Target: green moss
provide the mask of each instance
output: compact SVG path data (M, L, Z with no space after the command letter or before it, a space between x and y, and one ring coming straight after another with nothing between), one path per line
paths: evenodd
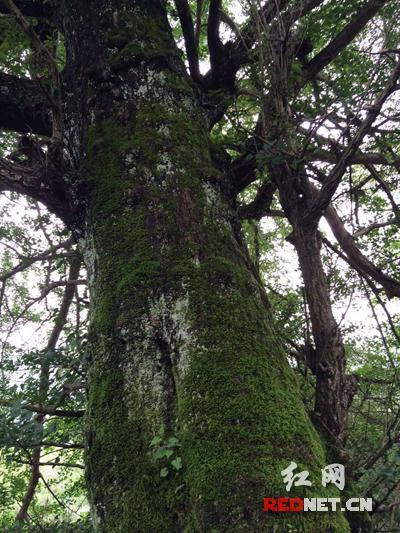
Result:
M304 491L294 490L292 494L312 497L328 495L318 484L325 457L322 445L303 409L295 379L269 325L265 309L260 305L256 285L249 282L249 273L236 261L223 256L210 258L208 262L200 267L190 283L192 321L197 341L191 357L190 369L178 393L178 416L183 422L181 435L187 482L193 503L193 526L186 531L205 531L212 527L217 531L269 531L291 524L301 527L301 531L332 531L343 532L347 530L344 518L296 515L266 519L262 512L262 497L286 495L280 472L293 460L303 469L309 470L315 483L313 488ZM220 523L221 514L226 520ZM330 497L335 491L328 491Z
M292 531L345 533L348 529L343 516L329 513L270 517L262 512L262 498L286 494L280 472L292 461L310 472L314 487L294 490L292 495L331 496L336 492L319 487L320 469L325 465L325 450L304 411L294 376L273 330L261 290L249 267L247 255L233 235L226 206L222 206L217 189L208 199L203 186L214 174L202 121L197 123L187 110L167 109L161 104L142 105L131 124L120 124L109 118L90 130L87 180L92 188L89 223L96 253L95 304L91 319L92 363L88 414L89 436L89 482L93 499L103 517L104 531L165 532ZM189 312L182 318L191 330L183 376L172 391L167 373L169 350L177 360L184 355L176 339L165 338L165 328L173 338L175 333L168 307L159 312L151 306L162 296L172 302L188 297ZM183 473L179 476L160 478L158 466L150 454L149 443L161 425L182 441ZM128 155L133 153L134 177L127 172ZM168 172L158 170L167 157L171 167Z
M88 483L92 493L92 499L108 533L130 531L172 531L174 517L169 511L170 507L167 500L168 491L159 478L159 468L152 459L147 446L153 435L153 428L149 428L148 421L139 407L134 418L129 417L129 411L126 407L123 392L124 378L117 364L118 358L115 339L109 339L109 345L103 345L106 354L112 353L115 358L112 365L105 366L93 365L91 372L91 392L88 410L91 430L89 434L88 469Z
M140 60L153 61L163 64L172 62L178 60L178 53L176 47L171 39L167 26L168 22L161 17L150 16L140 10L125 11L120 14L124 26L120 25L118 30L107 28L105 40L109 49L118 48L118 53L109 55L109 64L112 67L130 60L136 61Z

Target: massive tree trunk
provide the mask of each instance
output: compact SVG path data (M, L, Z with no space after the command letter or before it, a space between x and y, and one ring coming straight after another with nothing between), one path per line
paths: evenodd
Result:
M293 494L320 496L327 492L320 486L320 469L325 463L324 449L303 408L296 381L272 327L265 294L242 241L236 215L227 198L226 178L213 157L205 120L171 34L161 1L106 1L83 3L77 0L66 2L64 24L68 58L65 77L67 107L64 126L70 159L70 203L75 209L70 219L84 255L91 287L90 368L89 401L87 413L87 480L98 531L116 532L211 531L274 531L345 532L348 528L340 513L295 513L277 516L262 512L262 498L287 494L280 473L292 460L309 472L314 486L295 488ZM165 443L170 437L172 455L159 458L151 441Z

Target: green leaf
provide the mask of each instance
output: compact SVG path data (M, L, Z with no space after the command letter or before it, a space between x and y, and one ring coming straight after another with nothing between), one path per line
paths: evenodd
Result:
M178 457L172 461L171 464L175 470L180 470L182 467L182 461L181 457Z
M166 451L165 447L161 447L155 451L154 456L155 459L161 459L165 457L166 457L167 449Z
M155 436L150 443L150 447L152 447L156 446L160 444L162 440L160 436Z
M170 437L168 440L168 444L166 444L170 447L173 447L180 446L178 439L175 437Z

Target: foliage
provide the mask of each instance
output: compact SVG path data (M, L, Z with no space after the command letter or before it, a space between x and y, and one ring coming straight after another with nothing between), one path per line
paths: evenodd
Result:
M170 437L166 440L162 437L163 434L161 430L160 435L155 436L151 441L150 445L153 449L152 453L154 460L161 461L167 466L163 466L160 471L160 476L165 477L175 470L178 473L182 467L182 459L178 454L180 445L178 439L175 437Z
M0 206L0 330L2 335L0 361L0 529L6 531L87 531L91 530L83 476L84 429L81 416L62 416L62 412L79 413L86 407L88 293L83 265L74 279L69 278L77 252L66 227L40 203L14 193L3 193ZM263 26L256 39L262 51L239 68L234 97L211 132L212 150L231 162L243 158L254 162L254 180L238 195L238 207L253 206L269 178L270 170L289 160L297 169L306 164L308 179L319 185L334 166L333 155L348 144L378 93L384 88L398 53L400 30L396 2L388 2L371 23L366 25L344 50L311 83L301 85L303 58L295 56L287 74L287 88L299 87L289 105L292 115L291 131L282 133L285 143L263 131L263 142L252 136L272 80L270 57L275 53L273 37ZM398 304L372 278L364 277L341 250L327 222L319 224L322 263L327 279L334 315L342 331L347 357L347 373L357 377L358 389L349 413L348 465L360 494L373 497L378 511L372 515L377 532L400 522L400 448L399 359L400 321ZM389 276L400 280L399 255L399 96L387 100L382 114L365 140L363 152L383 156L385 163L349 165L335 193L334 204L344 225L363 254ZM297 378L307 410L313 412L316 380L306 351L314 346L309 303L291 238L292 226L276 195L262 216L246 217L241 226L251 256L269 296L272 317ZM329 0L294 24L298 47L306 37L311 40L313 57L357 14L363 2ZM11 17L0 16L0 72L43 80L44 85L51 85L49 73L31 50L30 41ZM161 478L181 475L183 467L178 438L158 433L148 446ZM222 7L226 17L221 30L224 43L235 36L235 28L225 20L232 19L240 34L248 31L247 20L259 3L224 1ZM40 447L40 479L24 525L15 525L15 516L25 496L33 469L33 452ZM193 18L199 20L198 53L202 71L208 68L207 18L209 2L205 2L199 15L197 1L188 2ZM55 56L60 72L65 67L63 36L52 28L48 31L33 17L31 24L46 36L42 41ZM21 150L21 136L3 130L0 134L1 156L27 161ZM168 1L169 16L175 38L183 55L187 57L176 5ZM73 284L74 290L66 317L58 315L68 287ZM47 346L57 324L63 325L56 346ZM277 119L272 127L279 129L282 125ZM46 139L40 139L41 146L48 148ZM152 140L141 138L144 147ZM217 100L219 88L212 94Z

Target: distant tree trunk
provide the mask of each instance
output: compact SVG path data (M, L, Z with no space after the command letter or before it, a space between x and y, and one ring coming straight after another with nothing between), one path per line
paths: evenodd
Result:
M350 404L355 392L354 381L346 375L346 358L344 344L339 327L333 314L330 299L328 282L323 267L320 254L321 241L318 231L314 229L304 231L300 223L293 233L293 238L296 248L306 291L315 343L315 354L308 363L316 377L315 412L323 429L327 432L329 441L336 447L336 456L338 456L347 438L347 417Z
M70 201L75 208L74 225L89 273L92 303L89 340L91 359L87 432L87 480L98 531L114 532L213 531L271 531L346 532L349 528L340 513L289 513L277 516L262 512L262 498L287 494L280 473L293 460L301 470L310 470L311 488L295 488L292 494L321 496L320 469L325 463L324 449L303 408L296 381L272 326L265 294L242 241L235 212L227 199L225 178L211 148L207 128L171 33L161 1L104 1L85 3L76 0L68 2L64 24L68 55L65 81L67 104L65 127L72 163ZM172 456L157 459L149 442L159 435L163 443L175 436L180 446L171 445Z

